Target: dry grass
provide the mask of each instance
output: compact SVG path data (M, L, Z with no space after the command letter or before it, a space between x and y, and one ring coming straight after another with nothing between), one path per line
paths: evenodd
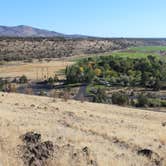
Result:
M165 146L166 144L166 134L164 132L159 138L159 143L160 141L161 145Z
M52 99L45 97L40 97L15 94L0 93L0 129L1 133L0 138L0 164L7 166L13 166L22 165L22 162L18 155L18 145L21 145L22 143L19 137L29 131L35 131L42 134L43 141L48 140L52 141L55 144L61 146L68 144L72 145L77 149L81 149L86 146L91 150L94 155L99 166L140 166L155 165L153 160L143 156L139 156L136 151L141 148L147 148L158 154L157 160L161 160L161 158L165 158L166 153L165 148L166 128L160 124L166 120L166 113L158 113L147 111L121 107L110 105L98 104L85 102L83 103L77 101L69 100L65 102L57 98L55 103ZM81 157L79 159L82 164L79 165L72 157L73 150L67 149L62 149L54 159L50 162L50 166L59 163L59 166L87 166ZM165 166L164 160L161 165Z
M2 66L0 66L0 77L12 77L10 78L18 77L24 75L26 75L28 79L36 80L37 79L41 80L48 76L48 77L53 76L58 72L61 70L66 68L66 66L72 64L72 62L62 61L52 61L48 62L44 61L43 62L25 63L19 63L21 62L16 63L12 63L12 66L10 63L6 65ZM61 77L63 77L62 75Z

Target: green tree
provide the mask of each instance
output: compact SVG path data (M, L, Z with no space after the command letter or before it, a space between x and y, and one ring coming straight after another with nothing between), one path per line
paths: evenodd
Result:
M137 99L138 102L136 106L141 107L147 107L148 105L148 100L147 96L143 95L145 94L140 94Z
M24 75L19 78L19 83L23 84L28 82L28 80L26 76Z
M129 103L129 99L128 95L123 92L116 92L118 93L113 93L112 96L112 102L113 104L122 105L128 105Z
M101 88L99 88L96 90L97 91L93 93L93 102L102 103L106 103L108 99L105 89Z

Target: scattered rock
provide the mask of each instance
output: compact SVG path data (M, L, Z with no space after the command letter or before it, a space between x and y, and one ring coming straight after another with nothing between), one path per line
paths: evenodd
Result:
M166 122L162 122L162 126L165 127L166 126Z
M28 143L32 144L35 144L41 141L41 134L36 133L32 132L30 132L26 133L24 136L23 134L23 139L24 143L30 144Z
M112 141L114 142L112 143L114 143L121 147L122 148L128 149L129 148L129 144L124 141L120 140L116 137L114 137Z
M75 113L71 112L66 112L65 114L70 117L74 118L75 117Z
M29 132L22 136L22 138L24 145L20 147L20 154L25 166L38 166L55 165L61 166L68 164L72 166L98 166L98 164L97 159L95 155L90 149L90 148L86 146L81 149L77 149L74 145L68 144L61 146L54 144L51 141L41 142L41 134L36 133L32 132ZM63 137L59 137L60 140Z
M137 154L138 152L138 156L139 155L145 156L149 158L151 158L153 153L152 150L148 149L140 149L142 150L138 150Z
M23 143L24 141L25 145L23 145L21 149L22 155L23 156L21 156L23 160L25 165L30 166L42 166L46 165L47 159L48 159L53 155L54 149L53 143L51 141L41 142L41 134L36 133L32 132L30 132L23 135Z
M35 105L33 104L31 104L31 107L35 107Z
M160 166L163 160L163 158L162 158L156 153L149 149L141 149L137 151L137 154L140 155L147 157L151 162L157 166Z
M58 139L61 140L62 138L62 136L59 136Z
M85 147L81 150L87 154L85 155L89 155L89 151L88 147Z
M62 162L63 163L65 162L63 161L68 161L69 165L74 166L98 166L97 160L96 157L90 149L91 148L85 147L81 149L74 148L76 147L72 145L67 145L69 144L65 145L60 147L59 148L56 154L55 161L55 166L57 163L57 165ZM60 166L63 166L63 164L60 164Z

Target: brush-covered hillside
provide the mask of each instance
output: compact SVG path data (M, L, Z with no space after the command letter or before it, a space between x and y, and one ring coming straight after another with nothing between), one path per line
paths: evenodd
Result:
M94 54L98 54L109 53L115 50L122 50L132 46L139 46L150 45L159 46L166 45L166 40L164 39L124 39L118 38L120 39L94 38L83 37L77 38L71 38L61 37L57 36L59 37L42 37L6 37L1 37L0 40L0 60L10 61L17 60L28 60L36 58L38 59L45 58L61 58L75 56Z

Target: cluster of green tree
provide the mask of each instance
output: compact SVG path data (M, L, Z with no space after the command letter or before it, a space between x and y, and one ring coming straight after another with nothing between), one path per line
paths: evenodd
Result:
M158 91L163 83L166 83L166 62L154 56L149 55L148 57L142 58L131 58L108 56L103 56L95 58L90 58L84 59L80 61L76 64L72 66L67 67L66 70L66 75L67 83L80 83L84 82L88 83L94 81L98 81L98 83L103 83L108 84L108 83L112 86L139 86L151 88Z
M4 86L7 82L7 81L2 79L1 77L0 79L0 91L2 91Z
M135 97L133 98L128 94L127 93L122 91L120 92L113 93L111 97L109 97L106 93L105 89L98 88L92 95L93 99L92 101L94 102L101 103L114 104L124 106L128 106L126 105L137 107L166 107L166 100L162 100L148 95L149 94L144 94L142 93L137 96L133 96Z
M134 99L130 96L124 92L119 92L117 93L113 93L112 98L112 104L123 105L129 105L137 107L165 107L166 105L166 100L162 100L157 98L153 98L147 95L142 93L137 96L136 95Z

